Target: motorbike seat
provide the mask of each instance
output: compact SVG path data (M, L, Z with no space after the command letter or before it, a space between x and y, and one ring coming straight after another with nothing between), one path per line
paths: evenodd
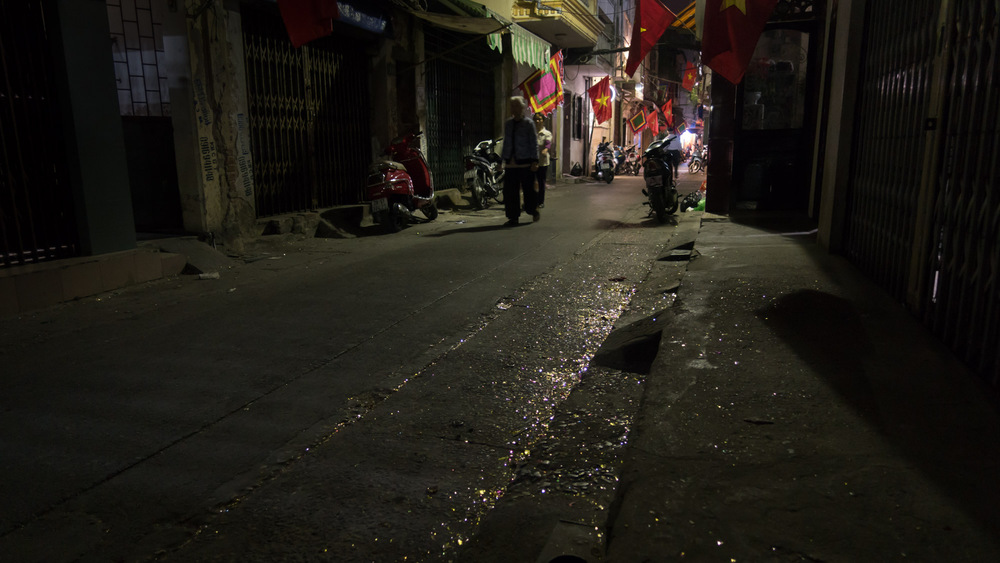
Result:
M388 169L390 168L403 171L406 171L406 167L402 163L395 161L387 159L383 159L377 162L380 169Z

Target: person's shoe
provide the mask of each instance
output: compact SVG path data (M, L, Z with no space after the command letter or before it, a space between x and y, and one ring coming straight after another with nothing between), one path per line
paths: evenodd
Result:
M540 219L540 213L537 211L535 211L531 214L533 218L533 222L538 222Z
M544 208L544 203L542 203L538 205L539 210L540 208Z
M517 226L519 221L515 219L511 219L509 220L503 224L503 226L508 227Z

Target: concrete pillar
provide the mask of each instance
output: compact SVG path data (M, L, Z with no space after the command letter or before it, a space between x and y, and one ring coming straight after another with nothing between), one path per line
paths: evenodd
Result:
M736 129L736 86L721 76L713 76L711 88L712 110L709 140L710 161L707 168L706 201L706 212L724 215L729 213L732 189L733 155L734 138Z
M835 35L833 50L824 58L827 65L831 65L828 106L820 109L820 114L825 113L828 120L828 127L823 158L823 171L818 222L818 242L834 253L843 249L848 186L849 181L855 116L854 105L858 82L861 42L857 39L863 36L865 7L865 0L840 0L832 4L832 10L838 10L828 16L827 21L836 23L836 28L827 32Z
M124 142L109 38L110 34L105 0L57 0L55 14L57 31L54 35L54 55L65 134L70 180L73 190L77 224L84 254L95 255L136 248L136 240Z
M165 44L173 60L170 69L171 90L178 168L184 223L187 230L211 235L213 239L239 252L245 240L255 236L256 213L243 53L242 28L238 1L232 0L206 5L199 0L187 0L170 16L171 22ZM186 41L181 41L177 17L185 22ZM177 63L186 60L188 67Z

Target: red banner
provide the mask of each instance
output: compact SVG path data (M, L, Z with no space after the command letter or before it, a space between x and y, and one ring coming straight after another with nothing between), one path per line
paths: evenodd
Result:
M613 114L611 102L610 77L606 76L587 91L590 98L597 125L611 119Z
M676 15L666 8L657 0L637 0L632 30L632 36L628 58L625 70L627 76L634 74L641 62L675 19Z
M702 61L715 72L736 85L742 80L759 38L778 1L779 0L706 0L704 16L702 47Z
M673 127L673 103L671 98L663 105L662 109L665 119L667 127Z
M686 64L683 76L682 88L689 91L693 89L697 79L697 68L690 62Z
M332 31L332 19L339 19L339 8L336 0L278 0L278 6L292 44L296 48L315 39L329 35Z

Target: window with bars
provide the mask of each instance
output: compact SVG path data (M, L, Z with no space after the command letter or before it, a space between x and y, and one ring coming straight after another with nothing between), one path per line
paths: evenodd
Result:
M112 44L112 49L121 116L170 116L170 108L163 40L163 24L166 8L166 0L106 0Z

